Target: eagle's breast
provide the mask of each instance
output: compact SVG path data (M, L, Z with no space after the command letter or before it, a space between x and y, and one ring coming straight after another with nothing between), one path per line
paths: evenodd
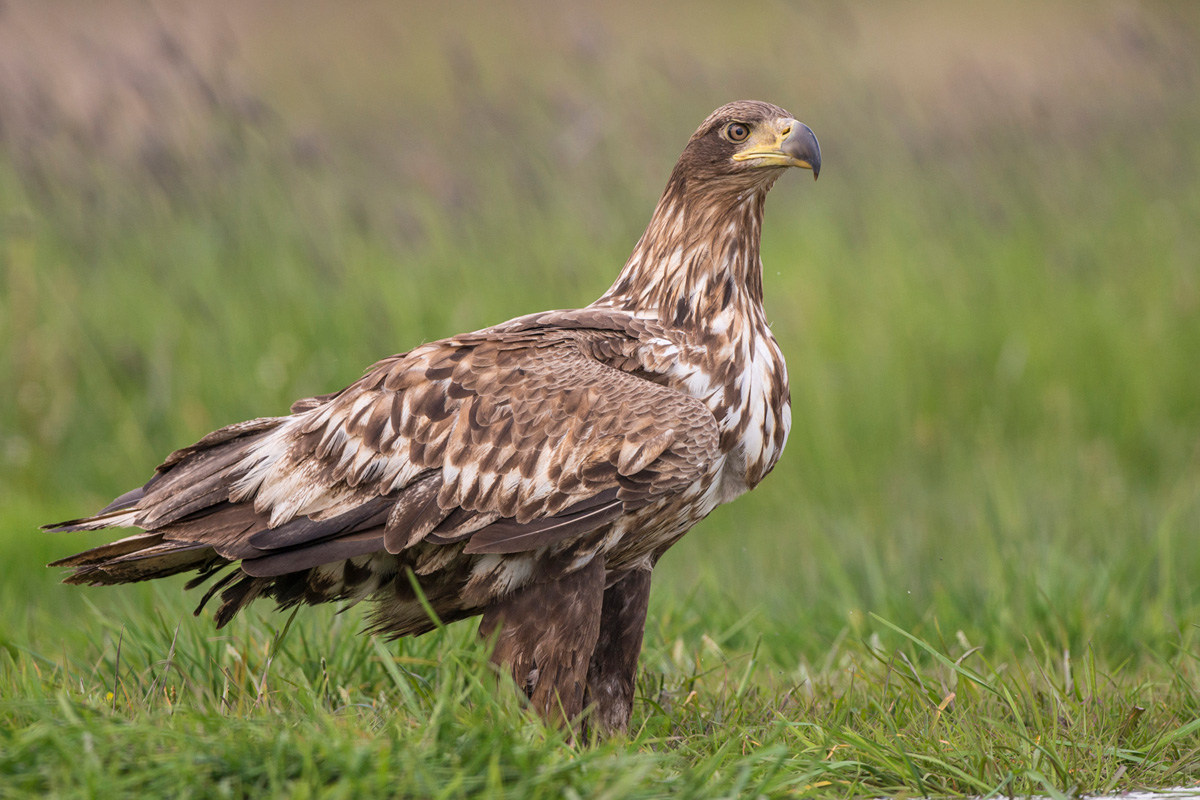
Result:
M780 349L761 312L730 308L727 313L714 316L715 325L702 332L691 332L688 344L657 342L649 348L654 354L639 359L645 365L658 365L669 386L702 401L713 414L720 436L720 460L714 466L708 495L712 507L730 501L756 486L773 469L783 451L791 425L790 395L786 365Z
M719 359L730 368L715 371L708 397L702 397L716 418L721 437L722 463L717 476L715 499L717 503L729 502L753 488L772 470L782 454L791 424L789 387L785 362L775 339L763 323L730 342L729 353Z

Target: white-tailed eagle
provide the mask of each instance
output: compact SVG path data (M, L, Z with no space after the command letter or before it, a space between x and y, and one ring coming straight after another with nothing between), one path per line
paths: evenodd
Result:
M690 137L647 228L611 289L585 309L542 312L429 344L378 362L359 380L336 394L299 400L286 416L260 418L223 428L168 456L145 485L119 497L97 515L48 527L57 531L136 527L145 531L53 563L71 569L68 584L117 584L197 571L187 588L213 581L199 607L219 592L218 628L256 597L272 597L280 607L336 601L372 600L374 629L401 637L433 628L413 583L443 622L482 614L481 633L497 636L493 659L510 670L538 712L547 718L572 720L591 705L590 723L603 732L624 730L629 723L652 569L665 551L713 509L753 488L772 469L783 450L791 421L786 365L764 315L759 233L768 189L791 166L820 170L820 149L812 131L778 106L746 100L717 109Z

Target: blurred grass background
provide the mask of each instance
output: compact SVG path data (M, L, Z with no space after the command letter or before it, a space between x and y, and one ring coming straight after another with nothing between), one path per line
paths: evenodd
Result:
M785 682L835 663L840 640L892 635L870 613L933 639L970 641L991 653L1089 651L1109 670L1198 653L1200 570L1200 6L1156 3L836 4L517 4L113 3L5 3L0 9L0 599L0 645L50 649L81 640L92 616L144 607L175 620L194 602L173 584L90 591L60 586L41 564L96 542L95 536L41 535L36 525L89 512L146 478L164 454L227 422L284 412L293 398L339 389L382 355L543 308L584 306L610 284L637 238L689 133L716 106L739 97L776 101L812 127L822 142L825 178L815 185L791 174L772 192L763 237L767 310L791 371L794 429L782 463L757 492L715 513L665 557L657 573L644 667L669 673L673 644L710 638L733 653L756 648Z

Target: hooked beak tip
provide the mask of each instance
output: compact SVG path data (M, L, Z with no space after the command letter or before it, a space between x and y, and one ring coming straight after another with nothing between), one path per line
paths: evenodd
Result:
M811 169L815 180L819 177L821 162L820 146L813 131L805 124L795 121L789 134L782 144L782 150L797 161Z

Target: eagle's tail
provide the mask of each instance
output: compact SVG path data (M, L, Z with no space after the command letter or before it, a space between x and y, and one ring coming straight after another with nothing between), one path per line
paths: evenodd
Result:
M103 585L135 582L165 577L182 572L201 569L212 562L231 563L219 556L211 546L199 543L171 541L165 541L162 532L146 532L121 539L51 563L49 567L68 567L74 571L63 579L68 584Z
M66 567L72 570L63 580L69 584L106 585L144 581L197 570L200 574L185 586L192 589L238 559L222 544L244 528L253 512L249 506L232 507L228 492L242 471L241 465L250 447L280 422L282 418L264 418L222 428L189 447L173 452L145 485L121 495L95 515L44 526L47 531L87 531L126 527L144 527L144 531L50 563L50 567ZM226 623L245 605L266 590L272 581L252 578L236 568L212 586L201 601L197 614L216 591L226 587L217 616L218 628ZM229 586L232 579L243 579Z

